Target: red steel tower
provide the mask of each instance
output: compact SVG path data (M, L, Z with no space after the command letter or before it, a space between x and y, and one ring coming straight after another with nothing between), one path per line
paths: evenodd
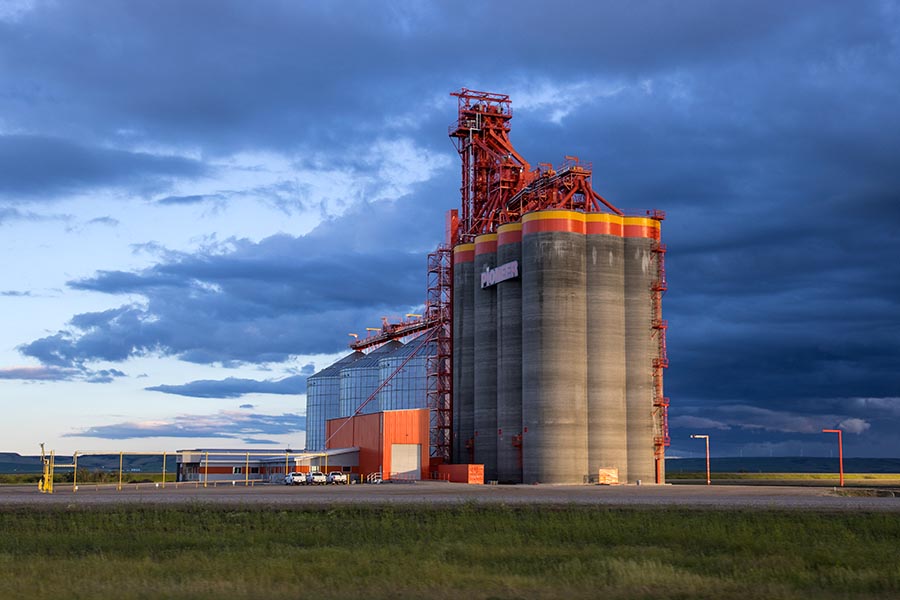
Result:
M555 169L549 164L540 164L535 169L516 151L509 139L510 123L512 116L511 102L508 95L463 89L450 95L458 98L458 120L449 129L449 135L455 142L462 164L461 206L458 242L469 242L477 235L494 231L499 225L518 220L524 212L555 208L599 212L604 207L614 214L622 215L621 211L599 195L591 186L592 166L568 155L561 166Z

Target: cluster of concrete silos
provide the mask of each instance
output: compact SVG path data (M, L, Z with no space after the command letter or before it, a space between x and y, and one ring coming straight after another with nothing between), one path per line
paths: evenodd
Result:
M658 474L654 444L654 359L659 358L659 344L653 328L653 285L658 276L654 247L659 239L659 222L654 219L548 209L527 214L519 221L454 247L453 307L453 462L485 464L485 479L503 482L581 483L597 475L600 468L617 468L620 481L653 482Z

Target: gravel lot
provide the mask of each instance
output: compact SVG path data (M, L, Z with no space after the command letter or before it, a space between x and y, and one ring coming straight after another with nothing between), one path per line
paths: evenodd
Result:
M120 492L111 487L97 489L91 485L83 486L74 494L70 486L58 485L53 495L39 493L35 486L0 486L0 508L56 506L72 507L117 504L152 504L167 505L190 504L253 505L280 507L314 508L338 504L383 504L450 505L464 503L565 505L569 504L611 507L667 507L709 509L766 509L840 511L855 510L900 512L900 497L848 497L835 494L833 488L780 486L738 486L734 485L692 486L688 485L600 486L557 486L545 485L481 486L432 482L420 482L412 484L401 484L301 487L265 485L251 487L224 485L204 487L166 485L165 489L154 484L128 485Z

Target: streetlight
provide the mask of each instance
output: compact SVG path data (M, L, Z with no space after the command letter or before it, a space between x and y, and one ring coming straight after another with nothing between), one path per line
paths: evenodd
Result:
M840 482L840 486L843 487L844 485L843 457L842 452L842 430L838 429L823 429L822 432L827 433L838 433L839 453L839 464Z
M711 485L710 468L709 435L696 435L692 434L690 437L693 439L704 439L706 446L706 463L707 485Z

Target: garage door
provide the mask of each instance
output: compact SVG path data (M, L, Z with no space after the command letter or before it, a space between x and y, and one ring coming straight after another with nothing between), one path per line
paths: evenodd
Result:
M396 475L397 479L416 480L421 480L421 444L392 444L391 455L392 464L391 467L391 473Z

